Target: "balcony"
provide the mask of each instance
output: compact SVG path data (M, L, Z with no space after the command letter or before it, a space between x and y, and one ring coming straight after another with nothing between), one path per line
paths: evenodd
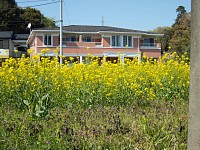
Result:
M63 42L64 45L65 43L67 47L101 47L101 42Z
M161 43L140 43L140 48L143 49L161 49Z

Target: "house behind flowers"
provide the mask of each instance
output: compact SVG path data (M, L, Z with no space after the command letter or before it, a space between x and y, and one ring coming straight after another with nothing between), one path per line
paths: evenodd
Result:
M139 57L145 53L146 56L158 59L161 55L161 44L156 41L157 37L164 35L160 34L157 34L149 32L142 31L129 29L120 28L107 26L99 26L77 25L63 26L63 56L68 60L71 56L81 62L84 61L88 54L99 57L101 61L105 55L106 59L112 61L118 58L119 54L125 58ZM27 41L27 43L34 52L34 54L38 54L43 55L42 49L49 49L45 56L54 56L59 54L60 39L59 35L60 35L59 27L55 28L43 28L33 29ZM58 53L55 52L57 47Z

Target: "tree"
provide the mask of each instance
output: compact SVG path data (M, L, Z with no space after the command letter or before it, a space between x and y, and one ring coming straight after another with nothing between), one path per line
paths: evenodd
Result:
M39 10L32 8L28 7L24 9L23 8L23 13L21 15L22 20L24 20L24 26L27 26L29 22L30 24L31 22L32 28L37 28L50 27L54 27L55 25L54 20L52 19L50 19L46 17L42 14L41 13Z
M0 4L0 15L1 13L0 21L0 30L9 30L14 32L15 33L28 33L30 32L28 28L27 27L28 23L31 23L33 29L34 28L53 27L55 27L55 23L53 18L49 18L44 16L40 11L34 8L26 7L28 8L23 9L17 6L15 0L2 0L2 2Z
M184 6L180 6L176 9L177 15L177 17L174 24L171 26L174 26L178 24L180 24L180 22L182 19L182 18L185 14L186 13L188 12L186 11Z
M169 52L169 41L172 37L173 33L172 31L172 27L165 26L163 27L158 27L151 32L157 33L164 34L164 36L160 37L157 38L157 41L161 43L162 43L162 47L161 47L163 51L167 52L168 50Z
M190 28L190 22L191 16L189 12L188 14L183 6L179 6L177 9L177 17L175 22L172 26L172 29L173 35L170 41L169 40L169 45L170 45L173 51L177 52L178 55L182 55L185 51L186 52L190 50L190 37L191 33Z
M49 18L42 15L42 23L43 23L45 27L56 27L55 23L55 19L53 18Z
M16 25L16 22L21 22L20 13L21 15L21 9L17 7L17 5L15 1L16 0L1 0L0 7L0 12L1 16L0 19L0 30L11 30L13 31L16 27L17 29Z

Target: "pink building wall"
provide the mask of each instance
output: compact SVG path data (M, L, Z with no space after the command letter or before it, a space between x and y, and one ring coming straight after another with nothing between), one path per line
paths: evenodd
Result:
M159 50L151 49L141 49L142 57L145 53L146 56L150 58L150 57L155 58L159 58L161 55L161 50L157 49Z
M57 36L53 36L53 46L59 46L59 37Z
M37 46L43 46L43 36L37 36L36 39Z
M103 56L103 55L105 52L126 53L134 53L138 52L138 38L134 38L133 40L134 46L133 48L111 48L110 45L110 37L103 37L102 40L102 42L98 41L99 42L65 42L62 43L69 47L63 47L63 54L66 55L87 55L87 54ZM142 55L145 53L147 57L159 58L161 55L161 49L140 49ZM43 46L43 36L38 36L36 37L37 51L39 52L43 49L46 47L41 47L39 46ZM59 46L59 36L53 36L53 47L47 47L51 50L49 51L52 52ZM103 48L99 46L102 44ZM81 38L79 36L80 41L81 41ZM90 47L88 50L87 47ZM139 38L139 42L141 42L140 40Z
M71 54L78 55L89 55L87 54L96 55L103 55L103 53L108 52L123 53L129 53L138 52L137 49L130 49L114 48L92 48L88 49L85 47L75 47L69 48L63 47L63 54L67 54L67 55ZM56 48L57 47L51 47L53 48L48 48L50 49L49 52L53 52ZM39 47L37 49L39 53L43 48L41 47Z
M103 46L104 47L110 47L110 37L104 37L102 38Z
M136 38L133 39L134 47L137 47L138 49L138 39Z

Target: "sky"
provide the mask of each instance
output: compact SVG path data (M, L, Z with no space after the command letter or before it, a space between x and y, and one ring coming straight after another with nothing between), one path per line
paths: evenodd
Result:
M70 25L102 25L102 18L103 18L105 26L110 26L131 29L147 31L152 30L160 26L171 26L175 21L177 14L175 9L179 6L184 6L187 12L191 12L191 0L63 0L63 26ZM60 15L60 4L59 0L16 0L17 4L21 7L34 6L34 8L39 9L41 13L48 17L54 18L56 22L59 21ZM47 5L37 6L36 5L46 4L47 3L52 3ZM59 25L59 22L56 24Z

